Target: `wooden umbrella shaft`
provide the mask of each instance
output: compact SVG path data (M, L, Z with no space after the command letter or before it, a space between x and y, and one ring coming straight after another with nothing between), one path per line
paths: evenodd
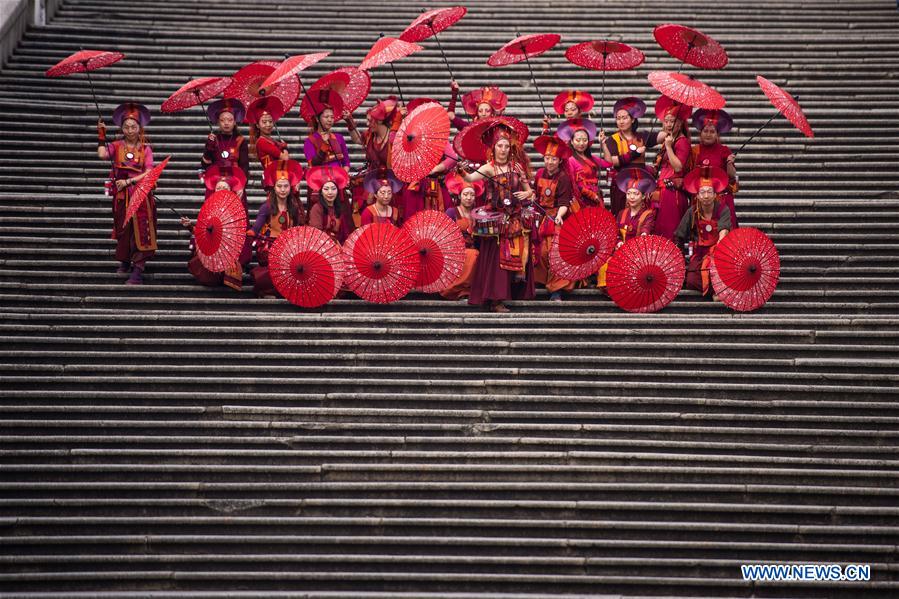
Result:
M397 87L400 98L401 104L405 104L403 95L398 77L393 64L391 61L390 65Z
M444 51L440 42L439 37L437 31L433 28L433 24L429 20L428 25L432 31L436 42L443 58L445 64L448 70L451 80L455 80L453 73L451 69Z
M86 62L85 64L85 72L87 76L92 95L93 100L98 114L98 118L102 119L102 115L98 104L96 95L95 91L90 74L90 71L86 69Z
M750 136L734 154L735 156L741 152L767 125L771 123L773 119L777 117L780 113L779 111L774 114L761 126Z

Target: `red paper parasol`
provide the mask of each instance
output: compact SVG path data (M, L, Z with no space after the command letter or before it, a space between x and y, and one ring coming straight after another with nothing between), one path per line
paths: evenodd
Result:
M621 308L630 312L655 312L665 307L675 298L683 285L685 273L685 265L683 255L674 243L668 239L657 235L644 235L629 240L616 251L609 261L606 276L607 291L612 300Z
M568 280L579 280L587 277L595 272L606 262L613 251L618 237L617 225L614 216L605 209L597 207L586 207L568 217L553 240L550 250L550 268L554 275Z
M418 251L420 266L419 274L415 283L415 290L427 293L437 293L445 290L461 275L465 258L465 242L458 225L445 213L432 210L423 210L415 213L402 227L411 237Z
M323 231L309 226L291 227L280 234L269 251L269 273L276 290L290 302L301 307L312 308L318 307L327 303L336 296L343 282L345 266L341 248Z
M310 67L330 55L331 51L304 55L297 55L287 58L277 66L275 70L258 86L263 89L278 85L288 78L292 78L300 72Z
M128 205L124 219L126 223L133 217L146 200L156 185L158 180L169 161L172 156L167 156L161 163L154 167L141 179L136 184L129 197Z
M466 14L467 8L460 6L435 9L425 12L419 17L400 35L400 39L407 42L418 42L433 36L437 42L440 51L451 78L455 79L437 34L448 28L460 20Z
M119 61L125 57L123 53L115 51L91 50L81 50L64 59L46 71L45 75L48 77L59 77L77 73L85 73L105 67Z
M208 77L191 80L174 93L162 104L161 109L163 113L172 113L182 111L201 104L223 92L232 82L231 77Z
M603 71L600 108L601 129L603 129L605 76L605 71L619 71L632 69L644 62L645 56L640 50L620 42L605 40L595 40L581 43L571 47L565 52L566 59L578 66L589 69Z
M356 230L346 240L343 250L346 264L345 286L365 300L376 303L389 303L404 297L413 287L418 277L420 260L418 251L411 237L404 231L390 224L374 223Z
M769 80L761 76L756 76L757 81L762 90L776 108L798 129L808 138L814 138L814 133L805 116L801 107L793 96Z
M286 78L279 83L267 89L264 93L260 93L262 84L281 64L276 61L259 61L248 65L242 68L232 76L232 84L224 90L224 98L237 98L247 107L256 99L264 95L276 97L280 100L285 111L289 111L295 104L299 96L299 81L295 78Z
M417 106L404 118L393 142L392 155L392 163L394 174L402 181L409 183L425 178L437 164L442 160L450 134L450 120L446 111L439 103L429 102Z
M677 24L664 24L656 27L653 33L656 40L663 49L676 59L700 68L709 69L722 69L728 62L728 57L723 47L716 41L707 35L695 29Z
M343 102L343 107L341 113L335 116L335 120L347 117L364 102L371 88L371 78L367 71L361 70L355 67L344 67L325 75L313 83L308 89L308 95L312 96L316 92L329 89L338 94ZM307 123L311 119L311 115L309 103L305 101L301 104L301 116Z
M663 71L653 71L647 77L651 85L661 93L683 104L694 107L715 110L723 108L726 102L724 98L715 90L709 86L685 74Z
M561 40L561 36L557 34L532 34L518 37L507 43L492 55L487 61L488 65L494 67L502 67L538 56L552 48Z
M372 47L358 68L362 70L368 70L398 60L423 49L423 47L417 44L408 42L392 37L381 37Z
M464 6L456 6L452 7L440 8L425 12L416 19L404 30L399 39L408 42L418 42L428 38L434 36L448 28L460 20L466 14L467 10Z
M61 61L46 71L44 76L51 77L58 77L84 72L87 76L98 117L102 119L91 77L90 72L99 69L117 62L125 57L124 53L113 51L89 50L81 50Z
M779 280L780 266L779 254L773 242L763 232L753 228L741 227L730 232L717 243L712 254L710 272L711 280L715 293L724 304L737 311L753 311L764 305L773 293Z
M474 163L481 164L487 161L486 151L483 136L488 129L499 124L505 125L514 131L519 144L523 147L529 134L527 126L521 121L512 117L501 116L480 119L467 126L454 137L453 146L457 154Z
M194 229L197 251L201 262L205 268L213 272L223 272L237 261L246 241L247 223L246 211L239 196L230 190L221 190L212 194L204 203L199 213Z

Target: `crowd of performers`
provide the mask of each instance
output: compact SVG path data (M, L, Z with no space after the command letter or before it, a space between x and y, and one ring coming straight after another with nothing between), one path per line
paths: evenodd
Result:
M256 294L265 297L277 295L267 272L267 252L273 240L288 228L305 225L320 229L341 244L355 228L371 223L400 224L422 210L442 210L456 222L466 241L466 261L461 277L440 295L505 313L505 300L533 298L538 284L550 291L550 300L559 301L567 291L589 285L604 288L604 267L587 280L569 281L556 276L550 267L549 250L553 236L568 216L587 206L611 210L618 224L621 244L635 236L655 234L679 243L689 260L685 286L709 295L708 253L738 222L733 199L739 185L733 155L721 138L734 124L725 110L695 110L663 96L653 106L658 128L644 126L649 117L646 104L637 97L620 98L612 109L615 131L599 131L591 118L595 99L583 90L564 90L555 97L556 126L546 117L541 135L528 144L528 129L521 121L505 113L508 98L497 86L465 92L458 111L459 86L453 81L448 111L453 126L460 131L477 126L479 150L460 157L448 142L443 160L423 180L404 184L393 175L391 147L403 117L418 104L432 100L421 98L404 105L394 97L381 99L367 110L365 131L349 116L345 118L346 138L333 129L342 112L341 97L332 91L304 96L302 113L308 114L308 134L300 151L274 135L279 114L262 98L245 107L237 98L220 99L207 107L208 118L218 129L208 134L199 160L207 196L224 188L239 195L247 209L246 185L251 176L260 176L267 197L258 210L241 258L223 273L208 271L193 254L187 267L199 283L240 289L246 269L252 275ZM140 284L146 264L157 248L156 207L151 197L130 221L124 220L130 190L155 163L147 135L150 113L146 107L131 101L118 107L111 118L121 133L112 140L102 120L98 124L98 157L112 163L110 176L118 272L128 274L127 284ZM353 171L346 140L364 149L365 167ZM535 169L528 156L529 149L542 156L542 166ZM603 180L609 181L608 198L603 195ZM254 246L257 266L250 268ZM191 220L182 217L182 226L191 227ZM246 137L241 130L244 122L250 128Z

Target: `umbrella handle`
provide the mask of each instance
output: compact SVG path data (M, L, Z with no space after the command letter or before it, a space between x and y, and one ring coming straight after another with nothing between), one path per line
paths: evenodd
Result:
M778 111L773 115L748 138L742 145L734 154L735 156L741 152L759 133L771 123L773 119L777 117L781 113Z
M532 81L535 87L535 88L541 108L544 117L548 116L546 110L541 93L528 57L525 52L525 61L529 69Z
M155 193L152 193L153 196L158 203L162 199L162 202L168 210L172 211L176 215L180 219L185 217L180 213L168 203L168 201L162 198Z
M213 126L208 114L204 101L200 100L200 104L202 108L205 118L209 127L210 133L214 133ZM198 100L200 99L199 93L195 92L195 94Z
M90 70L85 70L88 80L92 95L96 110L97 110L98 118L102 119L102 115L98 105L97 99L95 91L90 74Z
M303 83L298 72L294 75L297 77L298 83L303 94L309 102L311 108L312 106L312 99L310 96L306 87ZM289 55L285 53L284 56L286 61L289 57ZM280 139L280 134L278 134L278 135Z
M405 102L401 88L400 83L395 70L393 63L391 61L390 65L397 87L400 98L401 103L405 105Z
M439 40L438 33L434 29L432 20L428 20L428 25L432 32L439 49L443 58L445 64L448 70L451 80L454 80L455 78L449 64L441 44Z

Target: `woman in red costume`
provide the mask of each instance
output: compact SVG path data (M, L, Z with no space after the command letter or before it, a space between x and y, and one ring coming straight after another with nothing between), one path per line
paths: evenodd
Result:
M467 298L470 293L478 251L475 246L475 240L472 234L472 211L476 204L478 197L483 195L485 186L483 180L473 182L467 181L457 173L452 173L446 177L446 186L450 194L458 199L458 204L446 210L446 214L456 223L465 241L465 258L462 272L458 278L445 290L440 295L446 299L455 300Z
M100 159L111 161L110 188L113 195L112 209L114 222L112 238L116 240L115 258L120 262L117 272L123 275L130 274L126 284L143 284L142 276L147 260L153 256L157 248L157 218L155 202L151 193L132 218L125 222L125 216L134 185L142 179L153 166L153 153L145 134L145 127L150 121L150 112L144 105L129 102L116 107L112 119L122 132L122 138L109 142L106 136L106 127L102 120L98 121L98 142L97 154Z
M571 150L559 137L542 135L534 141L534 149L543 156L545 166L536 172L534 186L538 203L545 215L538 232L538 245L535 249L536 256L535 277L536 282L543 284L550 293L550 301L562 301L562 291L570 291L574 289L574 282L554 275L550 267L550 254L553 238L556 234L556 228L561 226L569 210L572 198L572 185L566 169L562 168L570 156Z
M306 180L309 193L316 198L309 212L309 225L326 232L336 243L342 244L351 231L347 226L347 221L351 222L351 218L348 213L349 207L345 194L349 181L349 176L344 168L336 165L313 167L306 172Z
M691 112L690 107L676 102L666 96L661 96L657 101L655 107L656 114L662 124L662 129L656 137L660 147L656 160L656 170L658 174L658 187L651 200L651 206L656 209L655 224L655 234L674 240L675 231L688 207L688 197L682 186L691 147L687 123Z
M207 110L208 119L212 122L218 122L219 133L209 133L201 160L201 166L203 170L213 166L226 167L239 167L249 178L249 148L247 142L240 133L236 124L244 119L245 109L242 103L234 98L226 98L210 104ZM247 208L247 197L245 189L240 195L245 209Z
M508 103L508 99L505 93L495 86L488 86L474 90L465 94L462 99L463 110L471 120L467 120L457 115L456 110L459 88L456 82L452 80L451 85L452 94L448 111L451 123L460 131L470 124L479 120L502 115Z
M616 216L620 238L617 244L616 249L632 238L639 236L653 234L655 225L655 210L649 206L648 199L656 188L655 179L651 173L641 168L626 168L616 175L615 186L625 194L626 202L625 206ZM597 288L604 289L606 284L606 273L608 262L599 269Z
M259 161L262 172L274 162L289 159L288 144L280 139L274 139L272 135L275 128L275 124L284 114L283 106L277 98L272 96L259 98L248 106L245 122L250 123L250 146L251 152Z
M392 171L388 171L385 177L378 177L376 173L369 173L366 177L364 185L365 190L375 199L374 203L370 204L362 211L361 220L361 226L373 223L387 223L397 225L399 216L398 211L393 204L394 197L402 188L402 182L395 178Z
M709 272L711 257L716 245L732 228L730 211L719 199L719 194L727 189L729 179L726 172L716 167L700 167L690 172L685 178L684 185L686 190L696 196L693 206L684 216L675 234L677 241L682 244L687 244L688 263L685 283L686 287L700 291L705 296L711 290Z
M604 131L600 131L599 138L602 147L605 160L611 164L614 170L609 170L609 176L613 181L619 170L630 167L644 167L647 142L646 133L638 131L638 119L646 113L646 104L635 96L619 99L614 105L613 112L618 130L611 136L607 137ZM624 208L626 198L624 193L616 185L612 185L610 190L611 210L614 215Z
M589 206L605 208L603 197L599 184L602 170L610 168L611 164L602 158L594 156L591 149L597 133L595 124L591 121L584 119L575 119L563 123L558 129L558 137L568 143L572 151L571 155L567 160L568 170L572 180L574 203L584 206ZM573 205L573 211L577 210Z
M720 143L720 135L729 132L733 126L733 122L730 116L723 110L707 110L699 109L693 113L693 125L700 133L700 143L692 147L688 164L688 171L701 167L716 167L726 172L728 176L728 187L718 195L718 201L729 209L732 228L739 228L734 202L734 194L739 190L739 181L735 166L735 156L727 146Z

